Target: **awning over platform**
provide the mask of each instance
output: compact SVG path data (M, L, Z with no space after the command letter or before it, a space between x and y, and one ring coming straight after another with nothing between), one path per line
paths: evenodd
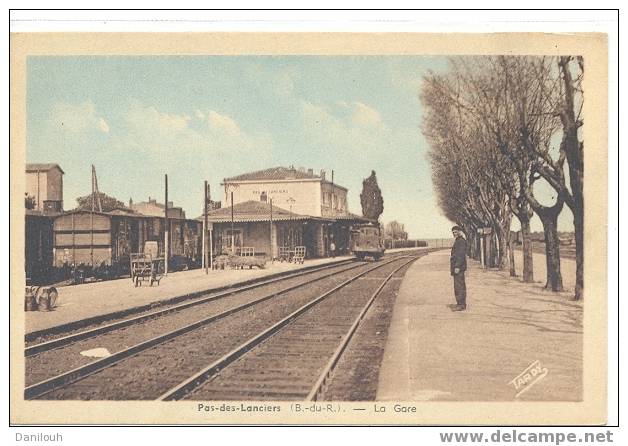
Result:
M232 211L233 213L233 222L259 222L270 221L271 215L271 207L269 202L255 201L251 201L253 200L235 204L233 207L229 206L207 212L207 216L208 222L215 223L226 223L232 221ZM369 220L363 217L348 213L331 217L321 217L298 214L274 205L272 207L272 217L273 221L298 221L309 220L333 223L337 221L363 223L369 222ZM197 220L202 221L204 216L200 216Z

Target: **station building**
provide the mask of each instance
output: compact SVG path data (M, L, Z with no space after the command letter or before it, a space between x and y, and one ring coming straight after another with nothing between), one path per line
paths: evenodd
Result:
M276 167L223 179L222 185L224 189L223 208L208 212L208 223L212 226L213 255L232 251L232 242L236 251L242 247L254 247L256 255L278 258L281 248L292 248L305 245L307 258L330 256L330 245L333 240L339 255L348 252L350 229L352 225L369 221L364 218L349 212L347 204L348 189L329 180L323 170L318 175L311 169L296 169L292 167Z

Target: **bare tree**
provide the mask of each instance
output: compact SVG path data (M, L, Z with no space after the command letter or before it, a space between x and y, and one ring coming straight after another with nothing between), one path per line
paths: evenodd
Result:
M423 88L421 98L427 110L422 131L432 146L431 157L434 180L441 208L446 209L449 218L462 224L470 238L470 245L477 250L476 231L480 228L489 227L493 229L490 241L491 250L488 259L488 265L504 268L510 235L511 211L507 185L512 181L512 171L500 153L492 149L486 130L481 122L469 111L461 98L460 78L456 75L444 76L431 75L427 78Z
M532 260L529 230L529 223L533 210L540 216L546 237L546 255L548 264L547 287L555 291L562 290L562 281L560 271L560 255L556 225L556 218L569 198L564 176L565 143L556 148L553 142L560 128L557 111L562 103L560 81L554 58L534 57L477 57L477 58L451 58L452 71L443 80L434 83L435 77L427 78L427 84L436 86L440 97L437 103L450 102L461 112L448 118L470 122L477 129L483 152L491 154L489 160L500 160L493 152L501 154L508 162L500 161L502 175L490 169L493 164L484 164L484 168L493 175L497 175L497 184L508 192L508 203L510 210L521 222L524 253L524 280L532 280ZM541 178L556 190L555 204L548 206L541 204L534 195L533 185ZM495 225L496 230L504 229L503 225ZM501 208L498 201L493 204ZM507 218L502 217L500 221L505 222Z
M584 143L578 133L583 124L582 114L583 100L582 80L584 73L584 62L582 57L564 56L558 59L563 89L561 93L562 102L559 111L563 132L561 148L565 153L568 165L571 194L564 190L565 201L573 212L576 247L576 275L575 300L581 299L584 285L583 275L584 253L584 200L583 187L584 165L583 155Z

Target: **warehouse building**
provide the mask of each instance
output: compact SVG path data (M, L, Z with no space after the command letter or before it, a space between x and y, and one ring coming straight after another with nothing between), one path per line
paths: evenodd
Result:
M25 178L25 196L26 200L30 201L29 209L40 212L63 212L63 178L64 172L58 164L48 163L31 163L26 165Z

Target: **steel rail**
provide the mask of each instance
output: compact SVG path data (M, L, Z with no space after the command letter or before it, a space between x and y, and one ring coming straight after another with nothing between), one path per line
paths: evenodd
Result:
M82 340L97 336L118 329L141 323L147 320L163 316L175 312L223 298L242 292L301 276L311 274L347 264L348 263L353 263L353 259L344 263L336 263L332 265L326 265L322 267L267 280L268 281L258 282L240 287L217 293L212 293L208 296L140 315L135 317L114 322L86 330L32 345L24 349L24 356L28 357L73 343ZM304 285L312 282L308 281L302 284ZM327 275L320 278L328 277Z
M227 310L218 314L211 316L142 342L106 357L76 368L27 387L24 392L24 399L34 399L77 381L148 349L209 324L268 300L272 298L314 282L363 266L364 262L339 271L330 273L265 295L263 297ZM389 262L394 261L397 257Z
M342 355L345 351L362 321L372 304L382 291L384 287L397 272L407 265L417 260L418 256L401 265L388 275L382 282L369 299L355 320L340 344L330 359L306 398L307 401L316 401L318 397Z
M381 263L358 274L345 281L307 303L302 306L284 318L258 334L244 342L194 375L183 382L172 388L157 398L157 401L168 401L179 400L192 391L201 384L253 348L283 328L291 322L328 297L340 289L346 286L361 277L375 270L406 257L407 256L397 256L387 262Z

